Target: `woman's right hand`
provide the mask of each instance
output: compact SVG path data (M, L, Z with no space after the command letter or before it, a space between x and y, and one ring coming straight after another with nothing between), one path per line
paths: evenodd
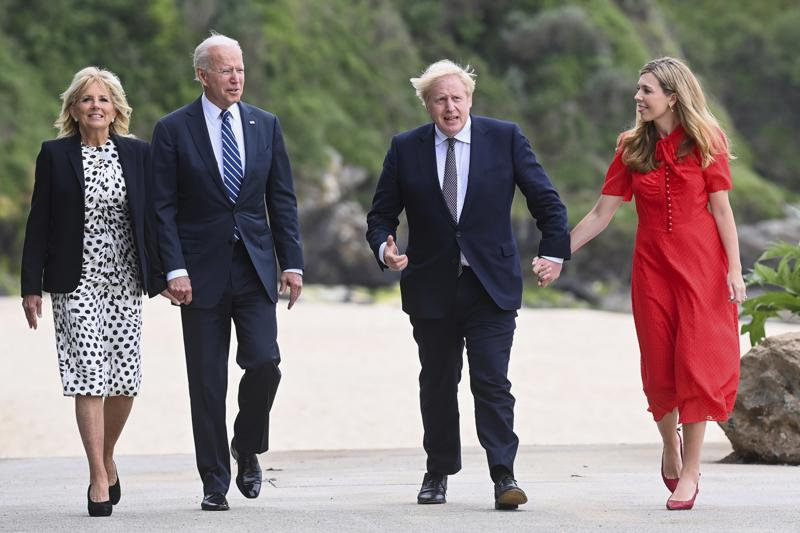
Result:
M42 299L41 295L23 295L22 306L30 329L37 329L38 319L42 317Z

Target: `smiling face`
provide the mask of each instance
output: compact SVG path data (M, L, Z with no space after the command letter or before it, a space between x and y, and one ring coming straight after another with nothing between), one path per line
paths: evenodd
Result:
M472 104L472 97L456 74L444 76L436 81L431 87L426 98L426 107L432 119L442 132L448 137L453 137L463 129L467 122Z
M75 103L71 106L70 113L74 119L78 122L79 128L84 138L99 134L104 135L108 133L110 124L116 117L116 111L111 98L110 92L104 84L96 81L88 84L79 95Z
M640 77L637 87L637 91L634 97L637 105L637 109L643 121L647 122L661 119L665 114L673 112L669 109L676 104L677 98L675 94L666 95L660 83L654 74L647 72Z
M213 47L209 51L209 70L197 68L197 75L203 86L207 98L218 107L224 110L241 100L244 84L244 67L241 51L238 47L222 45Z

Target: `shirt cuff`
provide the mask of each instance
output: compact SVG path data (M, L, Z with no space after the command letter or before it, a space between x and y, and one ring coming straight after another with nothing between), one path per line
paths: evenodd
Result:
M285 273L296 273L302 276L303 276L303 270L301 269L297 269L289 268L291 269L286 269L282 271Z
M542 258L558 264L563 264L564 260L563 258L560 258L548 256L541 256Z
M166 274L166 281L170 281L178 277L187 276L188 276L188 271L185 269L178 269L171 271Z
M385 248L388 244L385 242L381 244L378 252L378 256L381 262L382 263L387 266L384 260L384 256Z

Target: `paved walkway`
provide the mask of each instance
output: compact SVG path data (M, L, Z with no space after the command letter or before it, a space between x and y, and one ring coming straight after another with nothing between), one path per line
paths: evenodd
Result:
M123 497L110 518L89 518L86 512L85 462L83 458L0 459L0 531L140 531L385 532L589 531L638 532L679 531L684 532L799 531L800 471L797 467L723 464L716 462L730 451L726 445L710 444L706 449L701 490L693 512L669 512L663 508L668 494L658 475L660 447L652 445L559 446L521 447L516 474L531 501L516 512L493 511L492 489L481 450L465 449L463 471L450 479L447 505L421 507L414 502L425 459L419 449L340 451L270 452L261 458L264 475L273 479L256 501L243 499L234 485L228 495L232 510L221 514L200 511L200 484L190 455L122 456L119 460Z
M465 470L450 480L448 505L420 507L414 503L423 467L417 385L418 362L409 324L398 303L374 306L303 301L289 313L283 301L279 313L283 379L273 411L271 451L261 460L273 482L256 501L243 499L234 487L229 495L232 509L229 513L200 512L201 490L194 464L185 370L178 312L161 299L146 303L143 342L143 387L117 451L124 498L110 519L90 519L86 513L87 468L75 422L72 401L61 396L53 338L52 313L47 301L40 330L30 332L25 326L19 298L0 298L0 531L255 531L262 532L557 531L769 531L800 531L800 470L794 467L717 464L731 450L719 428L709 424L701 490L696 510L688 513L667 512L663 506L668 495L659 478L659 438L641 393L637 345L631 315L583 310L520 310L510 371L516 403L516 429L522 444L516 474L532 501L516 513L495 512L483 452L477 449L471 399L465 382L460 397ZM231 357L229 379L229 423L234 419L239 371ZM798 329L797 325L768 324L769 335Z

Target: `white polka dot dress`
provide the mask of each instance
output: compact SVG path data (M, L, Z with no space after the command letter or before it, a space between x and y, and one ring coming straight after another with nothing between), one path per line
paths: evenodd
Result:
M52 293L52 301L60 372L65 395L116 396L137 396L140 383L140 351L142 291L128 205L126 188L116 147L110 139L101 147L81 145L85 183L85 211L82 270L78 287L72 293Z

